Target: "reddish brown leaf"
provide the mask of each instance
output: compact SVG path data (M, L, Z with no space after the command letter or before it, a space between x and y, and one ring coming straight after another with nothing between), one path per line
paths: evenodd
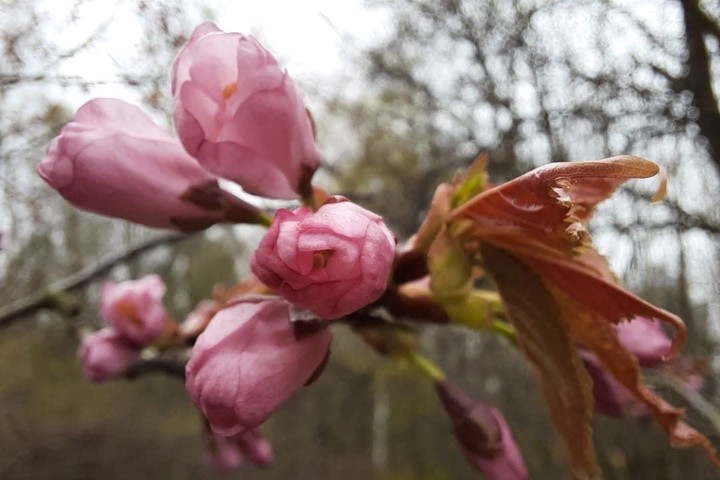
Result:
M568 398L548 392L551 380L562 386L562 380L551 376L561 371L571 376L575 386L564 385L566 395L574 388L587 394L577 373L572 372L578 361L574 347L544 352L538 345L549 347L549 333L560 339L561 332L597 355L609 373L646 406L669 436L672 445L680 447L700 446L706 450L713 461L720 465L717 454L707 439L682 421L683 412L667 403L643 383L635 357L624 349L611 325L640 316L669 323L677 331L668 357L676 357L686 337L685 326L678 317L646 302L620 287L608 267L606 260L593 249L585 225L595 205L609 196L617 187L630 178L643 178L655 175L659 169L655 164L637 157L617 157L594 162L547 165L507 183L481 193L450 214L456 231L462 232L465 248L470 253L479 249L488 270L494 277L518 332L518 341L531 362L538 369L555 423L571 449L585 444L574 442L580 435L561 419L559 406L564 400L569 407L586 412L586 406L576 391ZM581 413L573 412L578 425L584 425ZM565 361L574 368L560 370ZM582 464L582 459L573 458L574 465Z
M653 305L625 290L615 282L608 279L606 275L599 274L584 263L582 257L574 261L558 258L533 256L529 254L520 254L519 258L539 273L548 284L564 292L580 304L582 310L594 312L596 322L617 323L641 316L667 323L673 326L676 332L671 349L668 354L668 359L676 358L686 339L686 328L681 319L675 315ZM594 252L588 252L582 255L591 258L600 256Z
M435 298L430 288L430 281L428 276L418 280L405 283L396 289L388 289L379 302L394 315L400 318L410 318L417 322L422 322L439 323L443 324L449 322L448 315Z
M472 223L472 228L468 235L473 239L493 244L511 252L535 270L545 279L606 321L614 323L642 316L668 323L677 331L669 357L678 353L686 337L685 326L678 317L646 302L618 286L604 258L591 248L591 241L584 224L589 218L595 205L610 196L617 187L630 178L644 178L652 176L661 171L656 164L638 157L622 156L598 161L550 164L480 194L450 214L454 220L469 219Z
M600 472L596 462L590 425L593 412L592 383L574 346L554 299L537 274L506 251L486 244L480 249L488 272L493 276L507 309L507 313L516 329L518 345L534 368L540 382L542 391L548 404L553 422L564 440L570 458L574 479L600 479Z
M442 183L435 190L429 210L423 222L415 235L397 247L393 268L392 280L398 284L418 279L428 274L427 263L427 252L446 221L451 209L451 202L453 189L451 185Z
M522 232L523 236L534 238L565 253L584 244L587 236L583 223L588 220L595 205L607 198L624 182L632 178L648 178L658 173L659 167L654 163L636 156L620 156L597 161L549 164L534 170L513 180L483 192L452 212L451 218L455 220L466 218L472 219L482 237L516 235Z
M647 407L658 423L666 431L673 446L685 448L699 446L705 449L711 459L716 465L720 466L720 458L707 438L682 421L684 414L683 410L672 406L658 395L644 383L635 356L625 349L611 325L593 313L585 309L562 291L557 288L550 287L549 289L555 300L562 319L573 337L579 341L584 347L594 352L606 370L643 404Z
M443 183L439 185L434 193L428 213L418 231L408 242L411 248L415 250L427 253L435 238L443 226L451 209L451 201L453 190L451 185Z

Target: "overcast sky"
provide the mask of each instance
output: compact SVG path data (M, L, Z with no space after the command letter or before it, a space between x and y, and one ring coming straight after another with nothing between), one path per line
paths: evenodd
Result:
M216 22L222 30L253 34L274 54L298 81L336 79L351 76L349 57L353 52L353 46L367 45L388 31L389 16L385 10L367 8L362 0L302 0L241 0L237 1L209 0L203 3L216 13ZM61 46L69 49L83 42L103 22L109 25L100 42L69 61L62 67L65 75L76 75L88 80L106 81L117 75L117 65L137 54L143 38L152 32L143 32L136 18L135 2L118 2L110 0L99 0L88 2L80 9L78 22L70 29L65 19L75 0L42 0L39 4L48 18L55 20L53 33ZM100 87L70 100L78 106L92 96L115 96L124 97L131 92L118 85L111 84ZM205 20L198 16L198 22Z

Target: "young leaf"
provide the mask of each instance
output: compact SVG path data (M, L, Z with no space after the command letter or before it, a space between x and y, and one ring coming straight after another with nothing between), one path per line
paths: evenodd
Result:
M508 182L482 192L452 212L451 220L472 219L479 234L486 240L490 238L522 235L564 253L570 253L575 249L588 243L589 237L584 224L590 217L596 204L607 198L624 182L632 178L648 178L658 173L659 167L652 162L635 156L620 156L597 161L548 164Z
M593 413L592 383L575 346L560 315L560 311L552 296L539 276L528 267L504 250L486 244L481 247L481 254L488 272L492 275L505 304L507 313L516 329L517 344L535 370L540 382L542 391L548 404L553 422L563 439L569 455L574 479L600 479L600 471L596 461L592 438L590 423Z
M481 241L507 250L538 272L542 277L606 321L614 323L642 316L668 323L677 331L669 357L677 355L686 337L685 326L679 318L640 299L620 287L611 273L604 258L592 249L590 236L584 227L596 204L607 198L627 179L651 177L661 170L653 162L632 156L622 156L591 162L557 163L546 165L502 185L485 191L451 213L451 218L456 221L469 220L471 225L467 234L466 243Z
M586 348L594 353L607 371L629 391L639 401L645 405L661 427L666 431L673 446L683 448L698 446L706 450L710 459L720 467L720 458L707 438L682 421L684 410L674 407L660 397L650 388L643 381L636 357L623 346L612 326L592 312L585 309L566 294L558 289L551 287L549 289L558 306L561 316L571 335Z
M643 383L635 357L625 349L618 339L612 325L638 316L671 324L677 332L667 358L676 357L686 337L685 326L678 317L646 302L622 288L609 270L606 260L592 248L590 237L585 227L596 204L609 196L617 187L630 178L646 178L659 172L655 164L637 157L615 157L601 161L547 165L507 183L485 191L451 213L456 230L464 231L464 245L468 253L479 250L488 272L494 276L511 318L517 327L518 343L539 371L554 420L569 445L584 451L588 447L572 441L573 430L557 415L559 399L547 391L552 368L559 369L562 361L577 365L576 347L548 353L544 360L537 349L528 348L548 338L546 329L563 330L571 342L577 342L597 356L609 373L646 407L669 436L671 444L677 447L702 446L716 464L720 464L717 454L707 439L682 421L683 412L667 403ZM573 408L584 408L574 392ZM573 465L585 465L574 454ZM576 374L570 381L578 382L581 377Z

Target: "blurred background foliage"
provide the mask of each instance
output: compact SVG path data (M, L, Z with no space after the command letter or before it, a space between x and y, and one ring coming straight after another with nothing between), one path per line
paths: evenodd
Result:
M650 181L629 187L600 209L593 223L596 243L631 290L685 318L691 333L686 353L708 360L711 368L701 394L718 405L714 366L720 308L720 113L717 96L720 49L720 1L684 0L626 2L541 0L475 2L459 0L374 0L365 7L385 11L390 19L387 32L367 48L344 36L354 84L305 82L327 157L322 182L383 215L403 239L418 227L435 186L482 151L489 154L492 179L499 183L546 162L584 160L632 152L658 162L671 173L670 196L663 204L649 206ZM88 18L82 12L112 5L98 0L71 1L60 19L44 16L41 1L1 0L0 5L0 213L0 306L22 298L88 265L156 236L157 232L73 210L38 179L34 172L47 143L73 115L73 101L120 90L170 127L169 64L196 23L215 17L218 10L194 1L127 1L135 28L145 32L132 59L116 60L99 46L118 18L99 16L89 36L65 35ZM78 329L98 327L97 302L99 280L78 295L84 309L70 320L44 311L0 329L0 479L212 478L200 455L200 422L179 381L156 374L96 387L84 381L75 357ZM276 462L268 471L242 470L238 477L263 479L475 479L456 447L430 386L402 368L377 358L342 325L336 329L331 363L321 379L284 407L264 428L276 448ZM459 330L428 328L422 336L427 350L457 382L482 400L498 405L511 423L533 478L567 478L564 457L530 373L519 354L501 340ZM158 271L168 284L167 306L180 319L218 283L233 283L248 272L248 256L262 232L255 228L218 226L185 242L159 248L115 268L108 278L127 279ZM672 451L659 429L644 419L596 419L597 451L607 479L720 479L700 451ZM89 51L121 73L109 75L102 63L87 76L68 75L68 65ZM690 412L698 427L720 445L718 434Z

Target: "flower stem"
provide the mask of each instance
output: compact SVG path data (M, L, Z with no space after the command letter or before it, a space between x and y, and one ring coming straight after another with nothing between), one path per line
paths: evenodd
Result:
M493 321L490 327L490 330L504 337L513 344L516 344L516 331L514 327L509 323L501 320L493 320Z
M720 410L709 402L699 393L695 390L686 386L679 380L667 374L661 374L654 377L657 380L663 383L671 388L685 399L697 412L707 419L709 423L716 432L720 433Z
M438 382L443 381L446 377L445 373L443 372L441 368L429 359L415 352L409 352L406 357L408 361L420 371L424 375L434 382Z
M266 227L270 227L272 223L272 217L266 212L261 212L260 211L258 224Z
M315 196L314 197L314 192L311 192L310 194L306 196L302 196L302 201L303 205L310 207L313 211L317 211L318 207Z

